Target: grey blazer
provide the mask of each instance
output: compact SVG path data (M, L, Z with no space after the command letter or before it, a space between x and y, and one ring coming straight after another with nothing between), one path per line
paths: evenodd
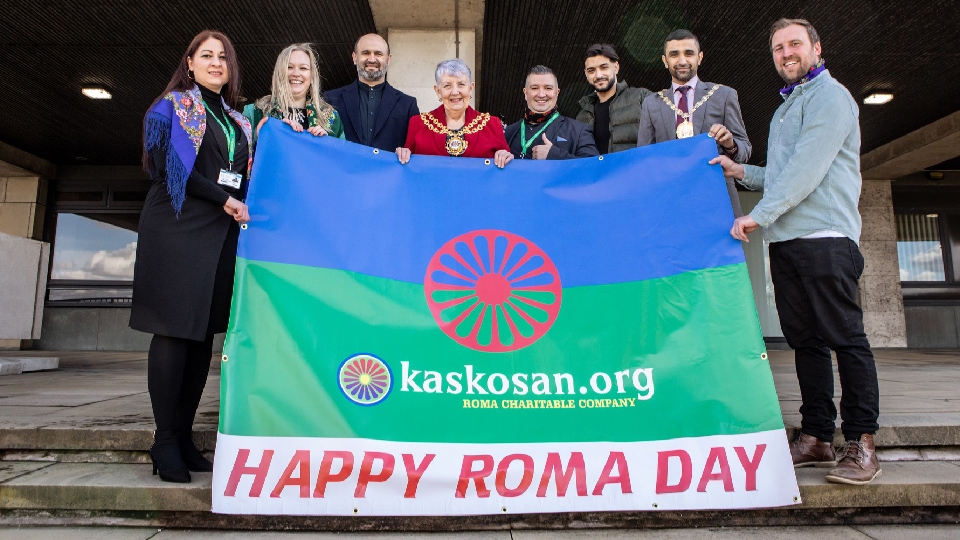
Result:
M752 147L745 130L736 90L726 86L720 86L706 103L693 112L692 119L695 134L707 133L713 124L723 124L733 135L739 150L733 160L739 163L746 163L751 155ZM645 98L642 106L637 147L676 139L676 113L663 101L657 92ZM696 103L714 87L714 83L699 81L694 91L694 102L691 106ZM670 93L668 88L665 93L672 100Z
M707 133L713 124L722 124L732 133L738 148L734 161L744 164L748 161L752 151L752 146L746 134L736 91L728 86L720 86L708 100L693 112L692 119L695 134ZM672 140L676 140L676 113L661 99L659 92L646 97L642 105L641 118L638 133L638 147ZM726 178L726 186L735 218L743 215L735 183L732 178ZM716 85L713 83L699 81L694 92L694 105ZM718 154L724 153L722 147L718 144ZM672 99L667 88L666 92L667 98Z

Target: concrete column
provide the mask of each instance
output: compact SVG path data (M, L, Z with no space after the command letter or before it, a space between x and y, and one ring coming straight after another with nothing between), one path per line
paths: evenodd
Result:
M416 98L421 112L434 110L440 103L434 90L435 81L434 75L437 64L444 60L456 57L455 33L450 30L433 30L390 28L387 37L391 50L392 61L388 77L391 85ZM473 72L475 83L477 78L477 71L475 49L475 34L473 30L460 30L460 57ZM476 107L479 86L475 88L471 96L471 106Z
M0 177L0 231L15 236L40 240L42 236L47 196L47 180L38 176L26 176L22 177Z
M863 222L860 244L860 248L865 260L865 267L860 282L860 302L864 312L864 323L867 336L873 347L907 347L902 291L901 291L895 227L890 180L870 180L863 183L859 207Z
M390 84L417 99L421 112L433 110L440 104L433 89L435 66L442 60L458 57L465 61L473 73L475 82L479 82L485 0L438 1L434 0L369 0L370 6L378 32L387 39L391 49L392 61L388 77ZM480 89L478 84L472 96L471 105L475 107L478 100ZM457 53L456 38L459 34L459 57Z
M0 232L18 237L36 240L42 240L47 198L48 178L54 178L56 174L56 167L45 161L4 143L0 142ZM32 340L0 339L0 349L13 349L30 348Z

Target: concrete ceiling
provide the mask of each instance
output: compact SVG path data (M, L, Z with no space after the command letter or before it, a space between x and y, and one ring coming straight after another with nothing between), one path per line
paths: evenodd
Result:
M745 0L736 3L699 0L576 1L547 3L529 0L461 0L461 27L475 27L478 10L483 10L479 108L514 122L522 112L521 87L526 68L541 62L558 71L561 87L561 111L574 116L578 98L589 91L582 74L582 51L593 42L613 42L622 54L622 79L657 91L669 82L660 59L661 40L672 28L687 27L699 35L705 55L701 78L737 88L754 149L753 163L763 163L768 122L780 101L776 89L782 84L772 66L767 46L768 25L779 16L806 17L820 30L827 65L858 101L875 90L893 91L894 101L879 107L860 106L865 153L960 110L959 50L952 46L960 21L954 0L903 1ZM313 41L319 51L324 88L344 85L356 76L348 55L357 36L389 26L449 26L451 0L411 3L404 14L388 15L401 3L388 0L277 0L268 3L244 0L142 2L133 0L0 0L4 16L0 42L6 60L0 64L0 99L9 108L0 118L0 142L57 164L132 165L138 163L142 114L164 86L190 38L204 27L216 27L234 39L243 70L243 93L252 99L266 93L276 53L290 42ZM111 101L93 101L79 94L83 84L102 84L115 95Z
M867 152L960 110L960 68L960 49L951 45L957 40L960 16L955 0L904 1L898 0L863 0L855 2L832 0L740 0L732 3L713 0L648 0L621 2L588 1L553 3L548 10L542 2L488 1L486 9L481 106L513 122L524 110L520 91L526 68L541 62L557 71L561 88L560 109L567 115L577 114L576 101L589 90L583 75L582 52L594 42L614 43L621 57L621 77L632 85L658 90L669 86L669 76L661 61L663 39L672 29L687 28L698 35L705 58L700 70L701 79L731 86L738 91L748 134L754 145L752 163L764 163L769 121L782 100L777 91L783 83L775 71L768 47L769 25L780 17L807 18L818 29L827 65L833 76L846 86L860 105L863 152ZM882 106L863 106L862 99L876 90L895 93L894 101Z

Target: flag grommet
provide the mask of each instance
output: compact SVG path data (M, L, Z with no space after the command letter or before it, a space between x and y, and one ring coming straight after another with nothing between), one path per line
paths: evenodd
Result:
M602 156L598 156L598 158L601 162L603 160L603 156L601 155Z
M760 356L761 360L768 360L768 355L766 352L762 352Z
M248 224L244 223L245 224L241 224L240 228L243 230L247 230L248 226Z
M222 360L223 362L227 362L228 361L228 357L225 353L223 356L222 354Z
M655 510L656 509L659 507L658 504L659 503L653 503L652 506Z
M484 161L485 165L490 165L491 162L490 159L485 159Z
M375 154L379 154L379 149L375 149L377 148L373 149L373 153Z

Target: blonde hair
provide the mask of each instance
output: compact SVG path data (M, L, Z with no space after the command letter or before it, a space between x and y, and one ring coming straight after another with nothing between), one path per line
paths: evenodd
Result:
M271 85L271 94L258 100L257 107L268 116L274 107L278 108L284 119L293 120L291 110L294 106L294 98L289 82L287 70L292 53L296 51L304 52L309 58L311 70L307 99L312 103L317 113L319 125L329 132L329 121L335 112L333 107L324 101L320 96L320 81L316 55L310 43L301 43L288 46L281 51L276 62Z

